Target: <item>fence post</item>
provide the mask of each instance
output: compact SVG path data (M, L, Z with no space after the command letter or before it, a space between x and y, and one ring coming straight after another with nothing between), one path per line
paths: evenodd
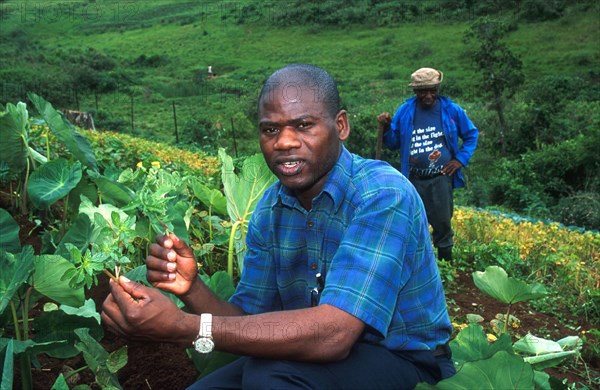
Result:
M173 113L174 125L175 129L176 143L179 143L179 138L177 125L176 110L176 106L174 100L172 103Z

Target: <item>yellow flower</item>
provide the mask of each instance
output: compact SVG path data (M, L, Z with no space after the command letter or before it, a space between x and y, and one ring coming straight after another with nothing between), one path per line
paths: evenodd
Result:
M141 160L140 163L139 161L136 165L137 168L143 168L143 164Z
M494 335L490 333L486 334L486 335L488 342L492 343L496 341L497 339L498 338Z
M155 169L160 169L160 162L158 161L152 161L151 163L152 167L157 168Z

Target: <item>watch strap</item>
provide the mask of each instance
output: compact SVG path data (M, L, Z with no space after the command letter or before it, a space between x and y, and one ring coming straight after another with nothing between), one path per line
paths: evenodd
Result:
M206 337L211 338L212 336L212 314L208 313L203 313L200 317L200 322L199 337Z

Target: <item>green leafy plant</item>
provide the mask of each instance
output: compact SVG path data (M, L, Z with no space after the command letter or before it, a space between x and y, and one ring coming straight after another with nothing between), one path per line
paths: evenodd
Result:
M227 269L229 274L233 279L233 261L234 253L237 257L238 269L241 274L243 267L243 260L246 250L245 239L249 221L256 205L266 189L277 180L268 167L261 154L256 154L245 159L240 173L236 175L232 158L226 154L225 149L219 149L219 156L222 162L222 178L227 204L227 210L232 223L232 229L230 238Z
M470 324L457 335L450 343L454 361L458 372L450 378L441 381L434 386L426 384L419 384L416 389L468 389L473 388L484 389L551 388L549 375L541 370L558 365L567 357L578 355L583 343L578 336L567 337L557 341L547 340L529 334L513 344L508 329L508 325L518 320L510 315L510 308L506 315L499 315L496 325L499 329L499 336L493 343L489 342L482 326L477 323L483 320L480 316L470 315L469 320ZM528 285L520 280L508 277L502 267L490 266L483 272L474 272L473 278L477 287L482 291L509 306L514 303L546 296L546 292L542 285Z
M472 274L475 286L488 295L508 305L507 314L503 317L506 324L502 327L506 333L509 328L508 324L511 318L510 313L511 305L523 301L540 298L546 296L547 292L543 285L539 284L528 285L521 280L508 277L503 268L496 266L488 266L484 272L478 271Z

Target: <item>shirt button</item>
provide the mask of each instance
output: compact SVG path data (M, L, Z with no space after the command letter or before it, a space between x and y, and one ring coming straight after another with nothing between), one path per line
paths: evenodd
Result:
M310 221L308 223L308 227L311 228L314 226L314 222Z
M315 263L311 263L310 267L313 271L317 269L317 264Z

